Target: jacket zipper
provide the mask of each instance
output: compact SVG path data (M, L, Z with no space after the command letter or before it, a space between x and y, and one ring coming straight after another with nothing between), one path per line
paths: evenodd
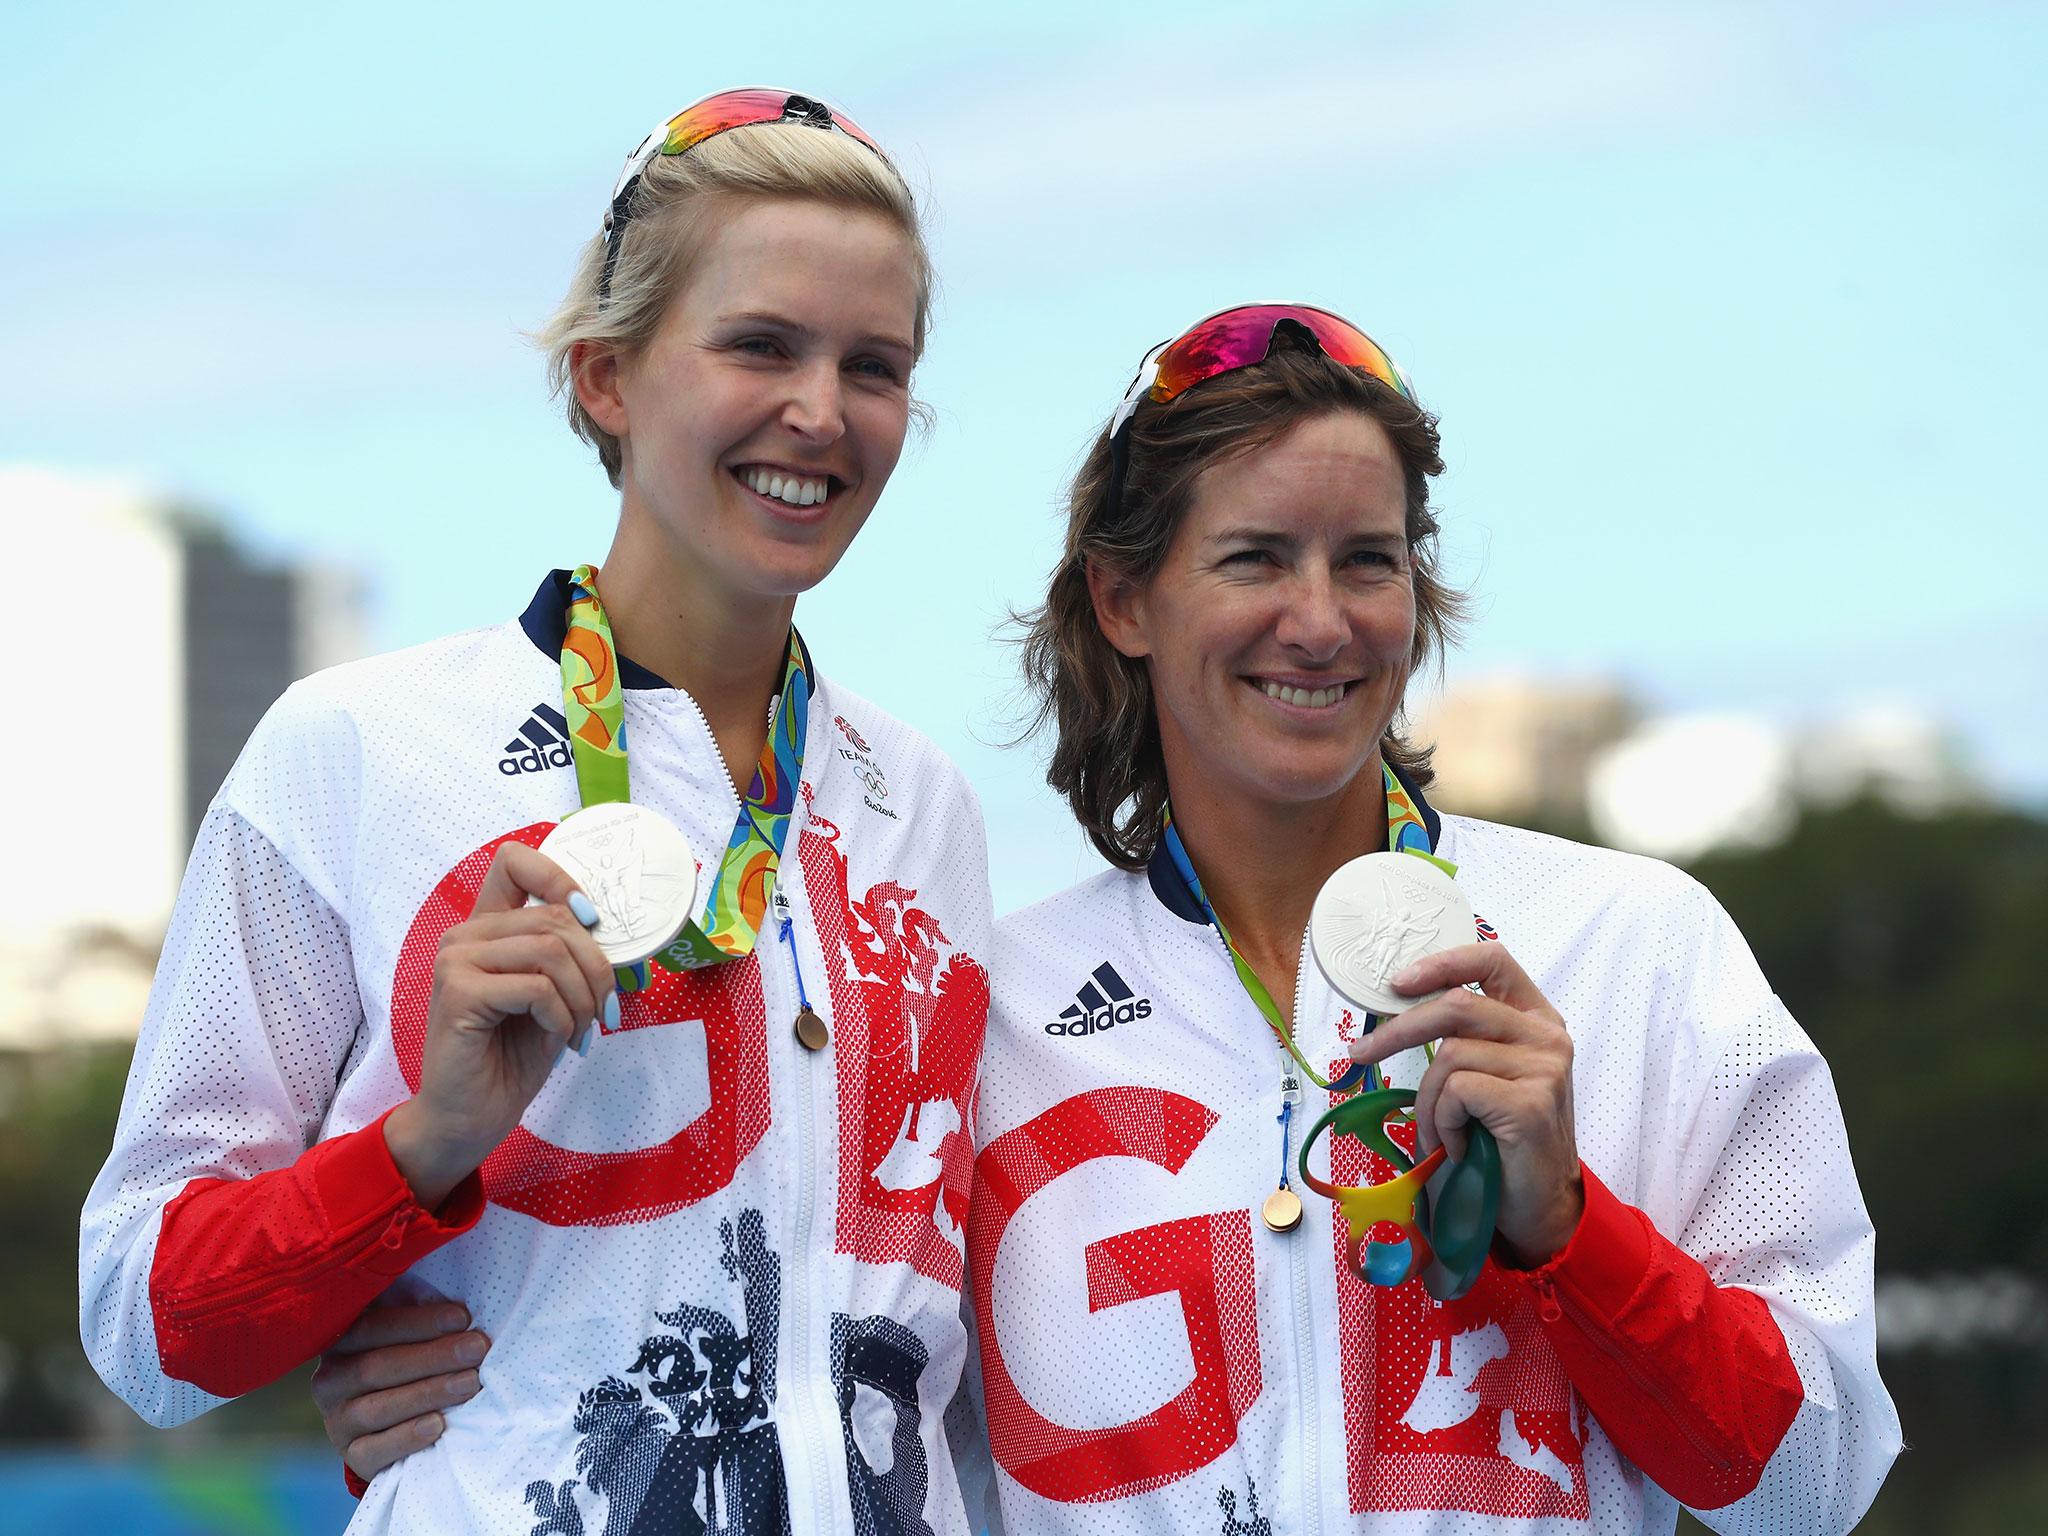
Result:
M794 1245L784 1270L790 1291L791 1336L799 1352L799 1372L790 1386L792 1429L799 1430L810 1465L814 1529L823 1532L834 1528L829 1516L830 1473L824 1457L822 1428L817 1424L811 1395L815 1373L811 1367L811 1337L809 1319L809 1270L816 1184L815 1171L816 1105L812 1071L830 1050L813 1052L799 1048L801 1059L796 1063L800 1104L798 1159L797 1220ZM796 950L791 904L779 879L771 899L800 997L804 991Z
M1293 1282L1295 1309L1295 1344L1297 1367L1302 1385L1303 1432L1304 1488L1304 1530L1317 1533L1322 1529L1321 1408L1310 1302L1308 1266L1310 1259L1303 1242L1290 1241L1288 1259ZM1297 970L1292 1013L1295 1033L1299 1039L1304 978L1309 974L1309 936L1305 929ZM1283 1072L1297 1077L1299 1069L1282 1046ZM1306 1222L1295 1235L1305 1236Z
M1600 1327L1587 1308L1566 1289L1560 1290L1549 1275L1538 1274L1531 1280L1539 1298L1539 1314L1545 1322L1555 1322L1568 1313L1577 1330L1619 1365L1631 1384L1665 1414L1696 1454L1723 1472L1731 1470L1732 1463L1716 1450L1710 1439L1699 1429L1692 1417L1672 1401L1661 1385L1649 1377L1636 1362L1632 1354Z
M730 769L726 764L716 738L700 705L686 690L676 689L675 694L685 701L703 729L706 737L711 743L714 760L719 764L720 772L732 794L736 808L744 808L745 798L739 789ZM780 698L779 694L770 698L766 713L768 734L772 735Z

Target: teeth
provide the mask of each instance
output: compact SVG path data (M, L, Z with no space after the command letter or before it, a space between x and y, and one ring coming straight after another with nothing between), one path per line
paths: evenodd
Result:
M756 492L798 507L807 507L821 503L827 498L830 482L825 478L814 478L791 475L756 467L748 467L739 472L743 483Z
M1319 709L1333 705L1344 697L1345 686L1341 684L1322 689L1307 690L1267 681L1262 684L1263 691L1269 698L1303 707Z

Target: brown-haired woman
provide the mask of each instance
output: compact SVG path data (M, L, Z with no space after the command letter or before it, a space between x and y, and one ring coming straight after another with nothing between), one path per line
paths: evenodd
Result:
M1437 425L1382 349L1340 317L1305 306L1259 305L1214 315L1151 355L1072 486L1065 551L1026 639L1026 666L1055 739L1049 777L1114 869L1000 922L991 1023L978 1102L969 1259L988 1432L1009 1531L1202 1530L1275 1530L1490 1529L1670 1530L1682 1500L1724 1529L1847 1530L1863 1512L1899 1440L1871 1347L1871 1237L1827 1072L1706 892L1667 866L1432 810L1428 753L1404 735L1408 681L1440 654L1460 605L1438 574L1430 482L1441 471ZM1362 1262L1336 1204L1299 1186L1373 1187L1401 1171L1351 1138L1323 1137L1301 1158L1305 1120L1350 1097L1367 1070L1416 1093L1409 1157L1443 1146L1458 1160L1484 1125L1501 1158L1497 1237L1452 1284ZM1396 993L1428 1000L1381 1020L1346 1002L1307 958L1311 905L1338 867L1375 850L1425 851L1450 864L1478 916L1465 939L1393 977Z

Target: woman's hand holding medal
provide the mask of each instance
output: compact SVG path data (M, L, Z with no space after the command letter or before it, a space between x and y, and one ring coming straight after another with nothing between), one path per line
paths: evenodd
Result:
M1463 944L1426 956L1391 978L1394 991L1411 996L1448 991L1384 1021L1353 1044L1350 1055L1362 1062L1379 1062L1427 1041L1442 1040L1420 1084L1414 1109L1420 1155L1443 1144L1454 1161L1463 1157L1470 1122L1489 1128L1501 1150L1502 1178L1497 1230L1517 1263L1531 1268L1552 1258L1569 1241L1585 1205L1575 1138L1571 1090L1572 1043L1563 1020L1500 942Z
M444 933L437 957L418 1092L386 1118L385 1137L395 1162L422 1206L432 1210L508 1136L544 1083L558 1055L602 1017L616 1024L618 1004L612 966L587 930L597 911L559 864L533 849L512 841L498 848L469 919ZM587 923L572 907L590 913Z

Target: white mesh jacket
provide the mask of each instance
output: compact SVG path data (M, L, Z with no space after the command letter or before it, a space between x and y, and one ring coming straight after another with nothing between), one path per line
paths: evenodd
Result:
M373 1480L351 1531L966 1532L941 1421L967 1351L959 1314L972 1095L986 1016L990 916L983 828L974 795L944 756L912 730L825 679L811 700L802 788L777 887L786 914L748 959L657 981L625 999L621 1027L559 1062L517 1131L437 1213L419 1209L384 1149L380 1121L416 1084L436 940L467 914L494 848L507 837L533 843L579 802L559 705L563 575L553 574L522 619L334 670L296 685L265 718L205 819L175 911L109 1158L83 1212L81 1332L100 1376L151 1423L177 1424L312 1357L381 1292L461 1298L495 1341L478 1397L450 1414L443 1440ZM738 797L693 701L623 659L634 796L670 817L704 859L724 849ZM831 1029L825 1050L807 1052L792 1033L801 991Z
M1294 1077L1222 948L1163 856L1149 873L1105 873L998 923L995 997L978 1111L969 1258L998 1528L1017 1536L1187 1532L1266 1536L1377 1532L1504 1533L1671 1532L1682 1501L1728 1535L1848 1531L1867 1507L1900 1443L1898 1420L1874 1365L1871 1232L1827 1066L1766 985L1740 935L1704 889L1666 865L1432 811L1433 837L1480 916L1561 1012L1575 1040L1574 1099L1589 1209L1569 1247L1540 1272L1489 1267L1459 1303L1435 1305L1419 1285L1371 1288L1348 1271L1331 1203L1307 1192L1307 1217L1291 1234L1269 1232L1258 1213L1283 1168L1282 1093L1307 1089L1288 1126L1296 1139L1331 1098ZM1295 1022L1308 1059L1338 1065L1358 1022L1305 961ZM1340 1183L1377 1182L1395 1171L1349 1138L1324 1138L1314 1163ZM1387 1064L1391 1083L1413 1088L1425 1063L1417 1050Z

